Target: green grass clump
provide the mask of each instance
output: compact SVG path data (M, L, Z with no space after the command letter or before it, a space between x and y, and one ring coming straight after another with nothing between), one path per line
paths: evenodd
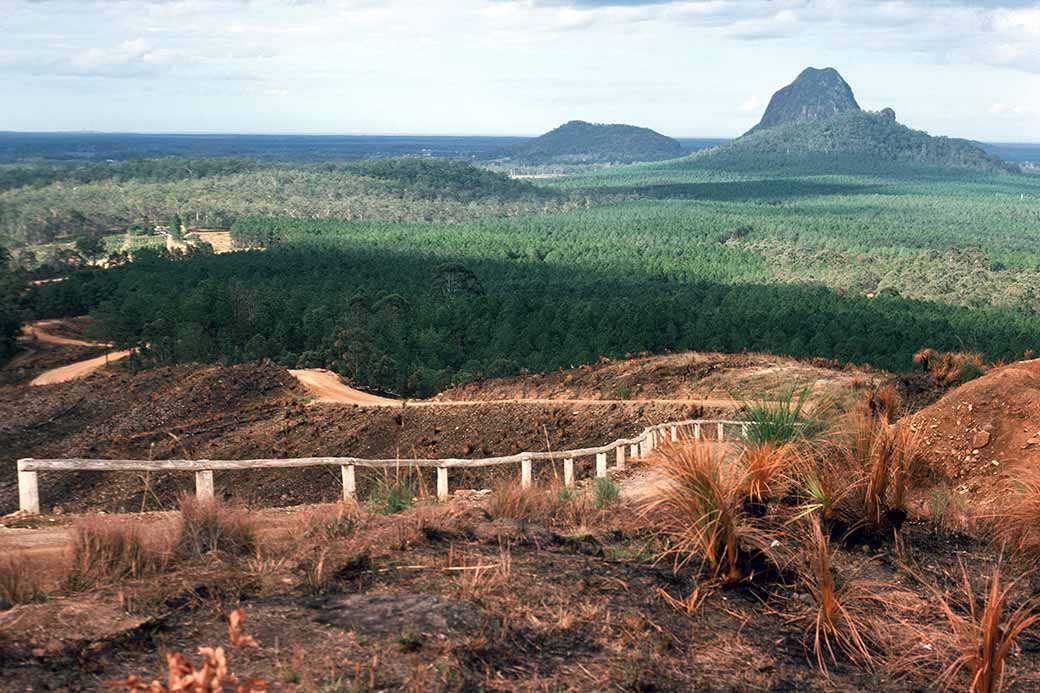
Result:
M385 479L375 488L369 498L369 502L377 513L388 515L400 513L410 508L416 493L416 482L412 477L405 478Z
M809 391L807 387L796 394L792 391L781 394L775 401L763 400L745 404L746 418L750 422L742 436L742 441L746 447L759 447L769 444L780 446L808 437L816 430L818 424L815 418L807 414L806 405Z
M614 504L619 500L620 492L616 483L612 480L605 477L595 479L595 484L593 488L593 494L595 505L598 509L602 509Z

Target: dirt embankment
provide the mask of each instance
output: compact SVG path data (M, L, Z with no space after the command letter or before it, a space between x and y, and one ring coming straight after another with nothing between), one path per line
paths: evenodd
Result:
M999 497L1008 483L1023 466L1040 466L1040 359L1016 363L996 369L949 392L934 404L916 413L909 421L921 434L925 465L930 481L952 485L964 496L983 505Z
M530 374L470 383L452 388L433 399L440 401L454 401L516 399L621 399L677 399L738 402L761 398L774 399L792 391L809 388L814 398L827 397L845 398L855 386L885 379L885 374L856 369L848 369L820 360L802 360L758 354L686 353L611 361L548 373Z
M438 407L362 407L344 404L308 406L309 395L285 369L271 363L221 367L184 366L133 372L120 368L103 369L83 379L44 388L2 388L0 394L0 513L13 511L17 507L14 461L21 457L72 457L158 459L175 457L221 459L310 456L413 457L472 457L598 444L637 432L648 424L699 415L705 410L684 404L627 402L584 405L558 401L552 405L523 403ZM44 509L139 509L143 496L146 507L168 506L179 491L192 488L191 474L50 474L41 474L41 492ZM299 503L337 497L340 491L337 469L253 471L218 474L217 482L228 495L262 505ZM468 484L484 487L493 481L490 475L468 478L461 474L452 476L453 487ZM375 472L358 479L363 494L377 481Z

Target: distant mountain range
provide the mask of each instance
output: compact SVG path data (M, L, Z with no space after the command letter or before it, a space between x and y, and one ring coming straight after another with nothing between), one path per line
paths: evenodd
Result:
M629 163L639 161L654 161L681 157L686 152L678 141L647 128L621 124L596 124L575 119L520 146L512 152L512 159L531 164L552 164Z
M795 167L815 169L822 173L855 169L859 170L900 163L988 171L1018 170L976 144L964 139L932 136L925 132L911 129L897 122L895 113L890 107L878 112L863 111L859 106L851 88L836 70L807 68L793 82L774 94L760 122L743 136L720 147L694 157L733 169L750 169Z

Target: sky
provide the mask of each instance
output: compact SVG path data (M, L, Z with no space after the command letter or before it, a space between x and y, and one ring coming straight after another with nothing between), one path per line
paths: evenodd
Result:
M793 80L807 66L835 68L849 81L863 109L894 108L900 122L928 132L991 141L1040 142L1040 0L677 0L57 0L0 0L0 94L0 130L55 131L183 132L536 135L571 119L643 125L674 137L731 137L756 124L773 92Z

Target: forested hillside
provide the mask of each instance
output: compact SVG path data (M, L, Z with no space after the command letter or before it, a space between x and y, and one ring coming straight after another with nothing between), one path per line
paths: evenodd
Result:
M880 172L891 168L893 164L906 164L924 167L946 167L992 172L1003 172L1014 169L968 140L931 136L927 133L909 128L896 122L894 115L862 111L849 111L834 116L803 122L784 124L752 132L726 145L695 155L703 158L703 165L730 171L762 171L782 168L788 172L855 173Z
M627 163L641 161L653 161L681 157L684 152L679 142L647 128L621 124L597 124L580 121L571 121L516 148L510 159L529 164L568 164Z
M507 215L563 209L574 205L559 193L454 161L412 159L298 166L217 159L198 161L173 160L124 162L120 164L15 165L0 170L0 181L9 188L0 192L0 238L12 246L44 243L85 234L98 235L121 231L132 226L164 225L176 214L191 226L226 227L243 215L272 214L302 218L380 219L455 222L487 215Z
M663 229L654 208L636 207L642 211L611 224L612 209L452 225L254 219L235 227L235 233L262 234L273 240L268 250L176 260L150 256L108 271L84 270L68 281L35 288L39 315L76 314L93 309L107 337L123 345L145 345L155 361L238 361L269 357L290 366L329 366L357 382L407 395L428 395L458 380L513 373L522 368L539 371L633 353L693 349L770 351L800 356L822 356L897 369L909 368L912 353L925 344L941 349L977 349L991 358L1012 358L1040 345L1040 316L1008 309L975 310L906 299L887 292L873 299L806 284L770 285L756 282L766 267L761 255L721 242L716 231L678 218Z

